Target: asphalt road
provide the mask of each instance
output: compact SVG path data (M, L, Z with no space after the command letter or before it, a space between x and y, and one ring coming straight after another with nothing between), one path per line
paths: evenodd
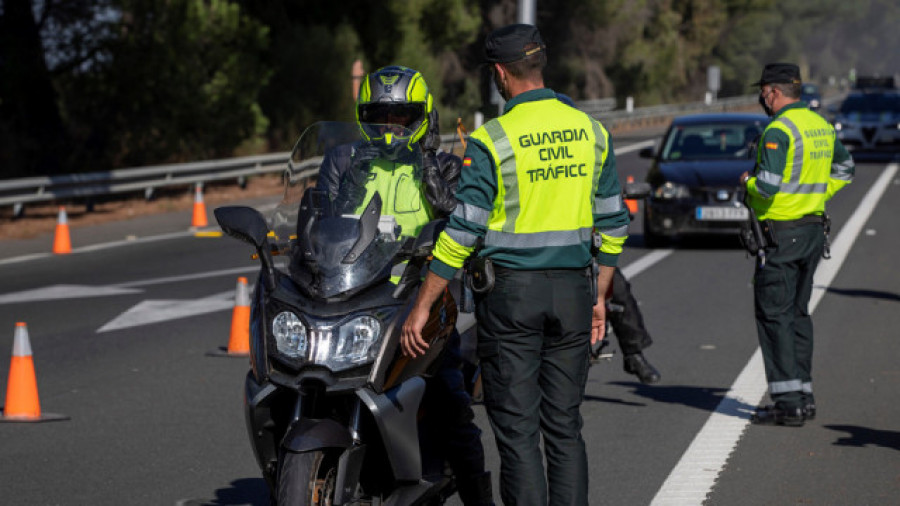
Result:
M583 408L584 436L589 450L591 504L828 505L900 505L900 340L900 270L895 259L900 248L900 178L894 165L858 165L856 181L829 204L838 238L849 248L847 258L824 261L834 273L815 308L816 344L814 375L819 417L801 428L749 426L749 412L759 399L746 398L740 378L750 377L757 344L752 312L751 263L732 240L685 241L665 250L644 249L638 215L620 265L627 271L655 342L645 353L664 375L661 384L646 387L622 371L620 355L592 367ZM256 272L248 247L228 238L198 238L184 230L189 216L163 215L71 231L77 252L66 256L47 256L53 238L0 242L0 378L6 379L15 323L23 320L28 326L43 411L68 415L70 420L38 424L0 424L0 503L14 505L266 505L268 497L247 440L240 397L247 359L215 358L205 355L227 344L233 291L237 276ZM620 178L643 179L648 163L626 148L659 132L617 136ZM475 407L496 481L499 464L482 407ZM875 204L855 234L842 236L845 226L869 204ZM90 249L94 245L164 234L169 235ZM868 192L880 182L886 184L877 202ZM709 444L728 448L718 459ZM765 388L756 381L749 381L751 393ZM878 180L888 170L892 178Z

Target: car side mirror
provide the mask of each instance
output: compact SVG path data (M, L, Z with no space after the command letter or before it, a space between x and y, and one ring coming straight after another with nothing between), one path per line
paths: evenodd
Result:
M647 147L649 148L644 148L639 151L639 156L642 158L651 158L649 159L655 158L656 154L656 150L652 147Z
M628 182L624 184L623 193L624 198L629 199L645 199L650 196L652 189L650 184L645 182Z

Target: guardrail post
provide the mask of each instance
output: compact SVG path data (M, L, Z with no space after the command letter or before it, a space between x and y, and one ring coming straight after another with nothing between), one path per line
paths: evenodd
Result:
M24 204L20 203L15 203L13 206L13 217L16 219L21 218L24 214Z

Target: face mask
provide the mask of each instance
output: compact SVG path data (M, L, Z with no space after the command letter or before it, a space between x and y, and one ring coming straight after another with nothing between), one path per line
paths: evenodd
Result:
M761 92L758 97L758 101L767 116L772 117L773 113L772 109L766 104L765 97Z
M500 95L506 102L509 98L503 87L499 78L499 74L495 72L493 74L493 80L496 87Z

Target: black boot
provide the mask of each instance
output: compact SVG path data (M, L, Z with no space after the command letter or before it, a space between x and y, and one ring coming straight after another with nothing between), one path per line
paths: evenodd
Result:
M774 405L759 406L751 418L751 422L758 425L779 425L795 427L801 427L804 423L804 413L803 408L797 407L781 406L776 404Z
M470 476L461 479L457 478L458 492L461 500L465 506L494 506L493 500L492 489L491 473L487 471L478 475Z
M626 354L624 357L624 368L625 372L636 375L643 384L653 384L660 381L661 376L657 369L649 363L642 353L638 352L633 354Z

